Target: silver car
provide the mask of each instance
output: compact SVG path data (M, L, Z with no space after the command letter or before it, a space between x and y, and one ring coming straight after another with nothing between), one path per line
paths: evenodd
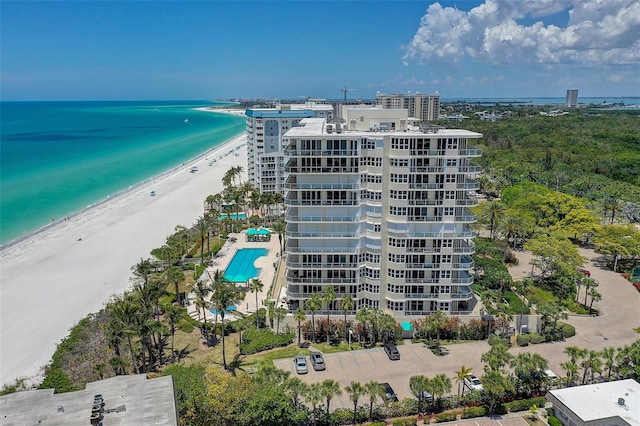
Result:
M308 372L308 367L305 356L301 355L298 355L294 357L294 362L297 374L307 374Z

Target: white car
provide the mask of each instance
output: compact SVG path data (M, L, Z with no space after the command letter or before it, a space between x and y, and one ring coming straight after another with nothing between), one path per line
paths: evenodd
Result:
M475 375L472 374L466 377L465 377L463 381L465 386L469 389L472 390L480 390L484 389L480 381Z

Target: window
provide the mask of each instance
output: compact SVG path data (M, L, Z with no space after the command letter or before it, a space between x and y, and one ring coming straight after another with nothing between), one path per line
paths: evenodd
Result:
M387 308L393 311L403 311L403 308L404 302L399 302L386 300L387 306Z
M406 247L406 239L403 239L389 238L389 245L392 247Z
M451 200L455 199L455 191L444 191L444 199Z
M390 182L395 183L407 183L408 181L408 175L406 174L399 174L391 173L390 176Z
M441 247L449 247L449 248L453 247L453 240L451 239L445 239L441 240Z
M448 279L451 278L451 271L449 270L443 270L441 271L440 272L440 278Z
M392 138L391 148L394 149L409 149L409 139L403 138Z
M452 261L452 255L442 255L441 258L441 262L444 263L451 263Z
M407 199L408 197L408 191L400 190L390 190L390 198L393 199Z
M446 216L453 216L455 213L455 208L453 207L445 207L444 209L444 213L442 213Z
M446 174L445 177L445 183L455 183L456 181L456 175L454 174Z
M392 278L405 278L405 270L401 270L389 269L388 272L389 277Z
M390 262L401 263L405 263L406 257L405 255L389 253L389 260Z
M447 159L446 162L446 166L448 167L452 167L457 166L457 159Z
M392 293L396 293L403 294L404 292L404 287L403 285L399 285L387 284L387 291Z
M407 214L407 208L405 207L400 207L390 206L389 211L390 215L399 216L406 216Z
M447 144L446 148L449 149L457 149L458 147L458 139L456 138L448 138L447 140Z

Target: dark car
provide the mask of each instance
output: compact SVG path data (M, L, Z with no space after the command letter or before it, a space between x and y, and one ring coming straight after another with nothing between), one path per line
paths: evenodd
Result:
M384 350L390 360L400 360L400 354L395 344L391 342L387 342L384 346Z
M314 370L318 371L325 370L326 368L322 353L318 352L311 352L310 357L311 363L314 369Z
M384 382L386 383L380 383L384 390L386 400L393 401L397 402L399 399L390 385L391 384Z

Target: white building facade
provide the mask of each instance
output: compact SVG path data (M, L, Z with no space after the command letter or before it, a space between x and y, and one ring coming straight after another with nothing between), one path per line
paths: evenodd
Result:
M578 106L578 89L568 89L566 92L566 106L572 108L574 108Z
M482 138L481 134L463 130L430 129L426 132L406 129L407 114L390 114L387 119L376 113L367 115L356 109L347 111L344 124L333 124L321 119L305 119L285 134L285 149L287 178L285 186L286 228L286 264L287 296L290 309L294 310L315 293L321 294L329 286L333 287L337 300L321 310L341 313L339 299L348 294L355 302L356 309L364 307L378 308L392 314L399 322L440 310L453 314L469 312L473 296L471 289L474 247L470 225L477 219L467 209L477 203L468 192L479 188L475 178L480 169L470 164L471 159L481 155L481 151L470 147L472 140Z
M279 105L275 108L263 108L249 109L245 110L247 141L247 171L249 180L262 194L267 193L273 194L278 193L284 195L283 185L286 176L284 172L284 157L282 149L282 137L287 130L298 125L299 121L304 118L313 117L332 118L333 108L329 105L310 103L296 105Z
M413 94L410 92L407 94L393 94L389 95L378 93L376 97L377 104L382 107L388 109L407 109L409 117L415 118L421 121L425 121L429 122L439 120L440 114L440 96L438 93L430 95L417 93Z

